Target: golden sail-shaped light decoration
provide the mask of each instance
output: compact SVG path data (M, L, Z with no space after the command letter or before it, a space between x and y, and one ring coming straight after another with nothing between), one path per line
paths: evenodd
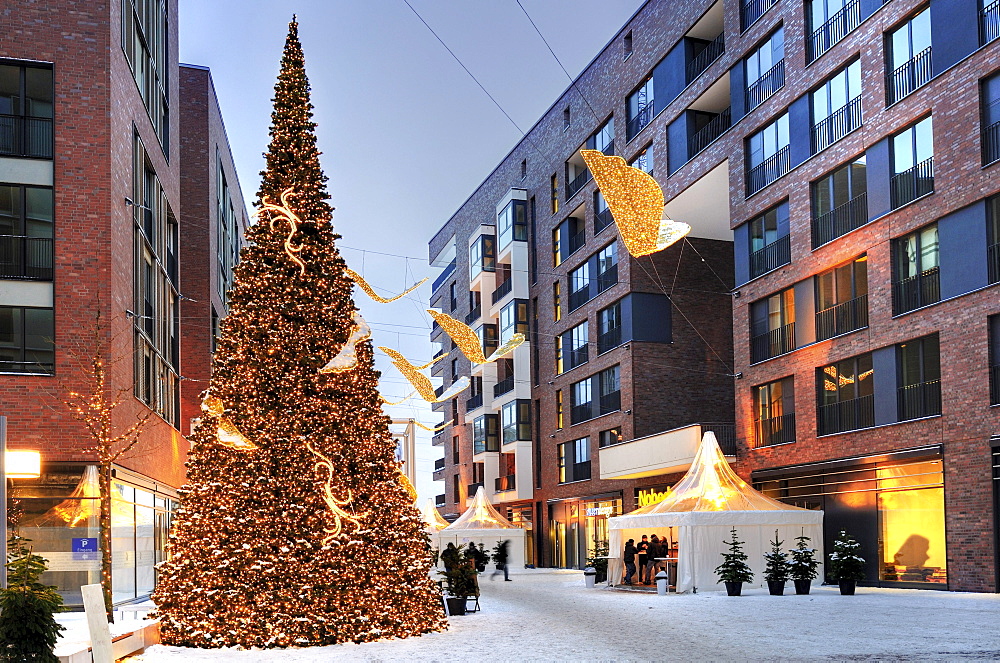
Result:
M411 501L415 504L418 497L416 489L408 477L400 470L398 474L400 483L406 491L409 496Z
M445 356L443 355L422 366L416 366L411 363L397 351L387 347L379 346L380 350L390 357L393 364L414 387L424 400L430 403L443 402L452 398L469 386L469 380L466 375L456 381L451 388L440 396L436 395L430 379L418 371L431 365Z
M644 171L627 165L623 158L616 156L608 156L597 150L581 150L581 154L605 200L617 225L625 247L634 258L654 253L664 249L686 236L692 230L688 224L663 218L664 198L662 190L656 181Z
M356 367L358 361L356 351L357 344L371 338L371 330L361 315L359 311L355 311L353 319L354 327L347 341L335 357L319 370L320 373L337 373L347 371Z
M413 422L417 427L430 432L435 433L439 432L453 423L454 420L448 420L435 427L429 426L418 421Z
M218 419L216 437L219 445L239 451L251 451L260 448L243 435L230 420L224 417L225 409L223 402L217 396L207 395L202 402L202 410Z
M444 313L428 309L426 310L438 323L455 344L470 361L476 364L483 364L492 362L507 354L520 345L526 340L523 333L516 333L505 343L498 348L488 358L484 354L480 338L472 328Z
M382 401L387 405L392 406L396 406L401 405L409 400L419 394L415 389L401 400L397 401L391 401L387 399L384 395L380 394L379 395Z
M345 266L344 270L346 275L352 280L372 299L380 303L390 303L404 297L415 290L429 279L426 277L404 291L398 295L388 298L380 297L361 275Z

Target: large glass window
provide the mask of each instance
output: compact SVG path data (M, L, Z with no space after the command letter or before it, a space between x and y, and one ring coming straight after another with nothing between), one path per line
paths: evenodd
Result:
M614 285L618 283L618 271L616 247L616 241L603 248L597 255L598 285L598 293L603 292Z
M559 475L559 482L564 483L574 481L586 480L591 478L589 438L585 437L558 445Z
M610 117L588 140L586 144L587 148L601 151L607 155L611 155L615 154L614 145L615 131L614 118Z
M746 110L751 110L759 105L784 85L784 50L783 27L779 26L777 30L768 37L766 41L748 54L744 61L747 103Z
M788 172L790 165L788 148L789 144L788 113L786 112L771 123L747 139L747 196L755 193Z
M938 334L928 336L896 345L898 386L897 399L899 421L913 419L941 414L940 356Z
M754 278L790 262L790 251L788 206L786 202L775 207L752 219L749 223L750 278Z
M602 371L598 375L599 393L599 414L603 415L620 409L621 405L620 382L620 367L616 365Z
M860 58L856 59L810 93L812 117L812 147L813 153L820 151L862 125Z
M1000 159L1000 75L994 75L982 81L980 85L981 99L981 140L983 159L983 165L990 164ZM1000 20L1000 4L995 9L996 16Z
M578 366L588 361L588 348L589 328L587 320L574 327L564 334L567 354L565 361L565 369L569 370Z
M930 8L928 7L887 35L888 56L887 79L887 103L892 104L906 96L931 79L932 74L931 59L931 31Z
M933 141L932 120L930 116L896 134L891 139L893 173L890 183L891 204L894 209L934 191Z
M870 427L874 425L874 408L873 367L871 353L862 355L822 367L817 371L818 395L819 406L817 420L818 434L823 435Z
M217 257L218 265L217 284L219 293L224 303L228 305L228 295L233 283L233 270L239 258L240 229L236 209L232 199L232 193L225 172L221 155L217 154L218 183L217 188Z
M169 110L168 15L166 0L122 0L122 47L138 88L143 103L165 154L169 154Z
M1000 315L993 315L988 318L988 334L989 350L988 354L989 366L990 402L992 405L1000 404Z
M882 555L880 567L880 580L895 582L930 583L947 583L947 565L942 462L937 460L876 468L879 531Z
M606 308L600 310L597 315L598 327L598 352L603 353L621 344L621 329L622 323L621 302L619 301Z
M857 159L840 167L812 183L811 187L812 201L812 235L813 249L868 223L866 157L862 156Z
M636 155L629 163L631 167L636 168L652 175L654 166L654 158L653 145L650 144Z
M494 414L487 414L475 418L473 421L473 440L474 454L478 454L486 452L499 452L500 448L499 433L498 428L499 424L498 415Z
M495 236L490 235L481 235L471 244L469 249L470 255L470 279L475 279L480 273L487 272L496 272L496 266Z
M593 409L591 384L592 380L588 378L579 382L573 383L570 390L571 424L575 424L593 417Z
M867 255L821 273L815 277L816 307L816 337L819 341L866 327L868 323L868 308Z
M788 378L753 387L755 434L755 441L757 447L789 443L795 441L794 392L793 377Z
M53 308L0 307L0 372L13 373L50 374L54 372L54 321Z
M655 113L653 78L651 75L627 98L627 123L626 140L632 140L652 119Z
M892 262L893 276L892 290L893 314L896 315L940 301L940 264L938 227L936 223L893 241L893 258Z
M810 32L806 41L808 62L810 62L824 53L860 24L860 0L806 0L806 7L807 20Z
M527 218L526 201L520 200L512 200L497 216L497 227L499 247L502 249L513 241L527 241Z
M500 316L500 338L499 342L501 345L510 340L512 336L516 333L528 334L528 304L527 300L516 299L511 301L501 309Z
M0 65L0 156L13 156L51 159L53 155L52 123L53 113L53 75L51 69L13 65Z
M570 307L570 311L574 310L589 300L589 288L591 279L589 262L585 262L569 273Z
M0 185L0 278L51 280L53 275L53 190L49 188L26 186Z
M795 304L793 288L789 288L771 296L755 302L751 306L751 362L760 362L796 349L795 330Z
M525 399L517 399L506 404L501 408L502 428L502 438L503 444L519 441L531 440L531 426L530 401Z

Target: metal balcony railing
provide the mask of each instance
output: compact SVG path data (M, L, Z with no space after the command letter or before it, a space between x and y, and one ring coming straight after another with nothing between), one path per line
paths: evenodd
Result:
M848 34L860 25L860 0L852 0L822 25L812 32L806 39L807 55L808 62L812 62L841 40Z
M465 320L466 324L470 324L476 320L481 317L481 305L477 305L466 315Z
M836 111L813 126L811 130L811 140L813 155L839 140L862 125L862 116L861 97L858 96Z
M53 280L53 238L13 236L0 236L0 278L14 279Z
M566 193L566 200L570 199L592 179L592 176L588 168L584 168L573 179L567 182Z
M473 396L466 401L466 412L471 412L477 409L483 405L483 394L478 394Z
M54 372L54 363L50 361L20 361L0 360L0 373L50 374ZM20 354L20 350L15 350L14 354Z
M745 95L746 107L747 112L752 110L764 102L777 91L783 87L785 79L784 64L784 60L781 59L769 70L763 74L755 81L748 84Z
M516 475L507 475L498 477L495 480L495 492L497 493L515 490L516 484Z
M699 423L703 433L711 431L715 434L718 443L724 455L729 456L736 456L736 425L732 422L716 422L714 423Z
M756 330L751 339L751 363L757 363L790 352L796 348L795 339L795 323L791 322L781 327L770 330Z
M598 334L598 352L602 353L616 347L621 344L621 327L616 327L603 334Z
M857 398L819 406L817 410L817 426L819 435L831 434L866 428L874 426L874 395L868 395Z
M582 462L575 463L570 466L568 474L567 481L576 481L587 480L591 478L591 461L587 460Z
M565 370L569 370L587 362L589 358L589 350L588 345L583 345L583 346L569 350L566 354L566 366Z
M438 508L445 506L447 502L446 494L440 494L435 496L435 506Z
M989 380L990 382L990 403L994 405L1000 404L1000 365L990 366Z
M448 279L454 272L456 268L456 259L453 259L442 272L434 281L432 285L432 292L437 291Z
M570 407L570 414L571 424L575 424L593 418L592 410L593 412L592 401L582 404Z
M749 170L747 176L747 196L752 195L759 191L785 174L790 170L790 161L789 148L787 144L771 156Z
M903 386L897 389L897 404L898 420L903 421L941 414L941 392L939 379Z
M602 415L619 410L621 407L621 394L620 390L599 396L599 414Z
M690 137L688 143L688 159L693 158L716 140L731 127L731 108L726 108L701 129Z
M474 496L483 485L483 482L478 482L474 483L467 484L467 495L470 497Z
M1000 159L1000 122L996 122L982 129L981 140L983 155L983 165L990 164Z
M655 106L654 100L649 100L644 106L637 111L636 115L627 122L626 127L626 141L631 140L651 121L654 116Z
M612 214L609 208L605 208L605 209L595 214L594 223L594 234L595 236L613 223L614 221Z
M813 248L817 248L868 223L867 192L863 192L845 203L822 215L813 219L812 224L812 242Z
M590 291L589 286L580 289L569 294L569 310L572 311L578 308L590 300Z
M435 472L439 471L444 469L445 465L445 458L444 457L435 460L434 469Z
M888 74L886 80L887 103L891 105L907 96L915 90L929 81L932 76L932 48L928 47Z
M1000 283L1000 243L996 243L987 247L988 275L989 284Z
M777 3L777 0L750 0L743 3L741 9L741 30L744 31L754 23L771 7Z
M585 245L585 236L586 238L585 230L581 228L579 231L570 236L568 246L568 255L571 255Z
M892 283L892 296L893 314L898 315L940 301L940 267L934 267L919 274Z
M721 32L714 40L710 42L698 53L693 57L686 67L686 84L690 84L716 60L725 52L724 32Z
M867 327L868 323L868 295L864 294L855 298L820 311L816 313L816 334L817 342Z
M500 381L493 386L494 397L499 397L514 390L515 384L515 380L514 375L511 375L501 381Z
M618 283L618 265L614 264L598 275L597 280L598 290L598 294L610 288Z
M17 115L1 114L0 119L0 155L51 159L53 155L52 118L29 117Z
M784 235L773 242L750 254L749 261L750 265L750 277L755 278L759 276L791 262L790 255L790 239L788 235Z
M1000 37L1000 0L993 2L980 11L980 45L984 45Z
M491 298L493 304L497 303L507 295L511 293L513 284L513 278L509 278L499 285L493 292Z
M793 412L779 416L757 420L755 424L755 448L790 443L795 441L795 416Z
M893 176L890 181L891 208L895 209L907 204L920 197L934 192L934 171L933 156L906 170Z

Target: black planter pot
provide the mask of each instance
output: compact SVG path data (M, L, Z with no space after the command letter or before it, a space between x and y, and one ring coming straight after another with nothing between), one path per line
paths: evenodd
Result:
M776 596L782 596L783 594L786 581L767 581L770 596L771 595Z
M728 596L741 596L742 582L725 582L726 590Z
M855 580L843 580L842 578L839 582L840 591L842 595L854 595L857 581Z
M811 580L794 580L795 591L797 595L808 595L810 592L811 584Z
M446 600L449 614L453 616L458 615L466 615L466 598L447 597Z

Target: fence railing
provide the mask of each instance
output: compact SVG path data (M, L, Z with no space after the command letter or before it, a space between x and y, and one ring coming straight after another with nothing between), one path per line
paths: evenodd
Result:
M611 266L603 272L598 275L597 279L598 293L603 292L618 283L618 265L616 264Z
M467 485L467 496L472 497L478 492L479 488L483 487L483 482L474 482L476 483L471 483Z
M686 66L686 84L690 84L706 69L725 52L724 33L723 31L714 40L709 43L696 55L692 59Z
M795 323L791 322L781 327L765 331L757 331L751 338L751 363L763 361L790 352L796 348L795 339Z
M851 332L868 326L868 295L864 294L853 299L820 311L816 313L816 340L820 341Z
M741 30L744 31L755 22L772 6L777 3L777 0L750 0L742 4L741 13Z
M786 145L777 152L759 164L749 169L747 177L747 196L751 195L759 191L785 174L790 170L790 160L789 147Z
M941 393L939 380L932 380L910 385L901 386L897 390L897 408L898 420L903 421L941 414Z
M598 352L601 353L605 352L621 344L621 327L616 327L603 334L598 334Z
M981 134L981 140L983 156L983 165L989 164L1000 159L1000 122L995 122L983 128Z
M514 490L516 486L516 475L508 475L495 478L495 492L499 493L507 491Z
M483 394L478 394L473 396L466 401L466 412L470 412L482 406L483 404Z
M701 129L690 137L688 144L688 159L692 158L702 151L716 140L731 127L731 108L726 108Z
M826 22L811 33L806 39L807 59L810 63L831 48L848 34L860 25L860 0L852 0L832 16Z
M2 114L0 118L0 155L51 159L53 155L52 118L44 118Z
M990 403L994 405L1000 404L1000 365L990 366Z
M893 314L897 315L940 301L940 267L935 267L918 274L892 283L892 296Z
M593 412L592 401L582 404L570 407L570 414L571 424L575 424L593 418L592 410Z
M621 409L621 394L620 390L599 396L599 414L603 415Z
M636 136L654 117L655 109L655 105L654 100L649 100L642 108L637 111L636 115L627 122L626 127L626 141L630 140Z
M929 81L932 75L932 48L928 47L888 74L886 80L887 103L892 104L902 99Z
M591 461L587 460L582 462L572 464L569 473L571 477L567 477L567 481L577 481L591 479Z
M476 306L466 315L465 320L466 324L470 324L477 319L481 317L481 304Z
M795 416L793 412L779 416L757 420L755 424L755 438L754 443L757 448L794 442L796 438L795 427Z
M988 275L989 284L1000 283L1000 243L996 243L987 247Z
M572 311L578 308L590 300L589 290L589 286L580 289L569 294L569 310Z
M818 435L832 434L874 426L874 395L868 395L857 398L819 406L817 410L817 419Z
M566 366L565 370L569 370L587 362L589 358L589 345L583 345L583 346L569 350L566 354Z
M53 280L53 238L17 236L0 236L0 278L5 278L39 280Z
M1000 0L996 0L980 11L980 45L984 45L1000 37Z
M494 397L498 397L513 390L515 385L515 379L513 374L503 380L496 383L493 387Z
M703 434L710 431L714 433L721 450L725 456L736 456L736 425L732 422L715 422L713 423L699 423Z
M785 81L784 60L781 59L769 70L763 74L755 81L748 85L745 93L746 111L748 112L755 108L764 102L778 90L783 87Z
M817 153L862 126L862 114L861 97L858 96L813 126L811 130L811 141L813 154Z
M572 197L592 179L592 176L588 168L584 168L581 172L576 175L573 180L572 180L567 183L566 197L568 199Z
M605 208L605 209L595 214L594 223L594 234L597 235L614 222L612 214L609 208Z
M934 171L933 156L894 176L890 179L890 188L891 204L893 209L900 207L922 196L934 192Z
M513 282L513 278L509 278L499 285L492 293L491 300L493 304L497 303L512 291Z
M444 469L445 465L445 459L443 457L435 460L434 469L435 472Z
M762 248L750 254L750 277L754 278L791 262L790 253L790 239L787 234Z
M867 192L863 192L845 203L822 215L812 220L812 242L813 248L817 248L868 223Z
M568 247L568 254L570 255L581 248L585 245L585 230L581 228L579 231L570 236Z

